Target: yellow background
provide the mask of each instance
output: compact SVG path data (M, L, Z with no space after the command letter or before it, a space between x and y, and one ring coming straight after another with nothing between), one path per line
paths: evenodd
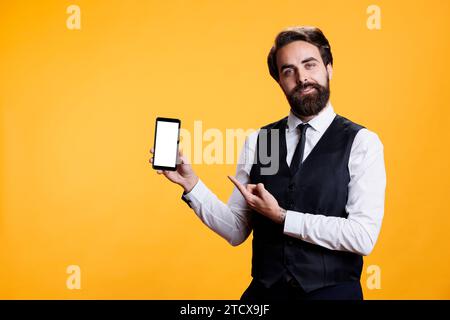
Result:
M450 299L449 125L449 1L142 1L138 0L116 1L23 1L2 1L0 8L0 191L0 298L125 299L238 299L250 281L251 236L242 246L234 247L205 227L181 199L181 188L155 173L147 162L153 141L154 120L157 116L176 117L182 119L182 127L192 131L195 120L203 120L203 130L210 128L257 128L287 115L289 107L279 87L268 75L266 56L276 34L284 27L295 25L315 25L321 28L330 41L335 61L331 99L336 112L376 132L384 143L387 179L385 218L379 240L372 254L366 258L362 281L366 299ZM203 165L193 167L207 185L225 202L233 187L225 175L234 173L235 165ZM66 7L75 3L81 7L81 31L66 29ZM81 266L81 290L67 290L66 285L66 267L72 264ZM365 285L367 267L373 264L381 267L381 290L368 290ZM382 30L368 30L366 9L371 3L381 7Z

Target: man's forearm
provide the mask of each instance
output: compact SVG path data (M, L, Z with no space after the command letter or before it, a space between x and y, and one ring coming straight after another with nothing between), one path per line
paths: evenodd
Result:
M223 203L199 178L197 182L188 193L183 194L183 198L190 206L205 225L225 239L234 246L241 244L247 238L251 231L250 219L248 209L232 201L228 205Z
M303 213L292 211L287 211L284 229L284 233L288 235L332 250L347 251L355 253L363 256L368 255L372 251L377 238L379 229L374 232L374 234L370 234L362 222L345 218Z

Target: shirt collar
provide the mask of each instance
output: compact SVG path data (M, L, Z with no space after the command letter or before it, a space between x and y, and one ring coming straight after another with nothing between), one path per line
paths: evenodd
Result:
M333 107L329 101L323 110L320 111L319 114L312 119L308 122L313 129L322 133L326 130L333 120L336 114ZM299 124L303 123L301 119L294 115L291 110L288 116L287 125L288 123L288 131L295 130Z

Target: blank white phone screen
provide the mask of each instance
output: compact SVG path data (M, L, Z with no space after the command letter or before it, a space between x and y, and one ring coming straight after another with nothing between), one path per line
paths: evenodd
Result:
M158 166L171 167L175 167L177 158L177 151L178 135L179 123L173 122L157 121L156 136L155 148L154 159L154 165Z

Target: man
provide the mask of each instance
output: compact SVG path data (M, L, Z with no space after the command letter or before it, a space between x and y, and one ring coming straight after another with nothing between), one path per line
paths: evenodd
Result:
M183 198L204 223L234 246L242 244L253 230L252 282L242 296L241 300L276 299L363 299L360 281L364 257L372 251L378 237L384 213L384 202L386 179L384 163L383 146L377 135L365 128L335 113L329 99L330 94L329 85L333 70L333 60L328 40L317 27L296 27L286 29L278 34L268 56L269 72L284 92L290 105L289 116L264 127L247 138L238 165L235 177L228 177L236 185L227 204L223 203L202 183L184 157L180 154L180 164L177 171L157 171L184 188ZM278 168L274 174L264 174L262 170L268 166L263 160L261 150L276 150L271 156L273 161L278 161Z

